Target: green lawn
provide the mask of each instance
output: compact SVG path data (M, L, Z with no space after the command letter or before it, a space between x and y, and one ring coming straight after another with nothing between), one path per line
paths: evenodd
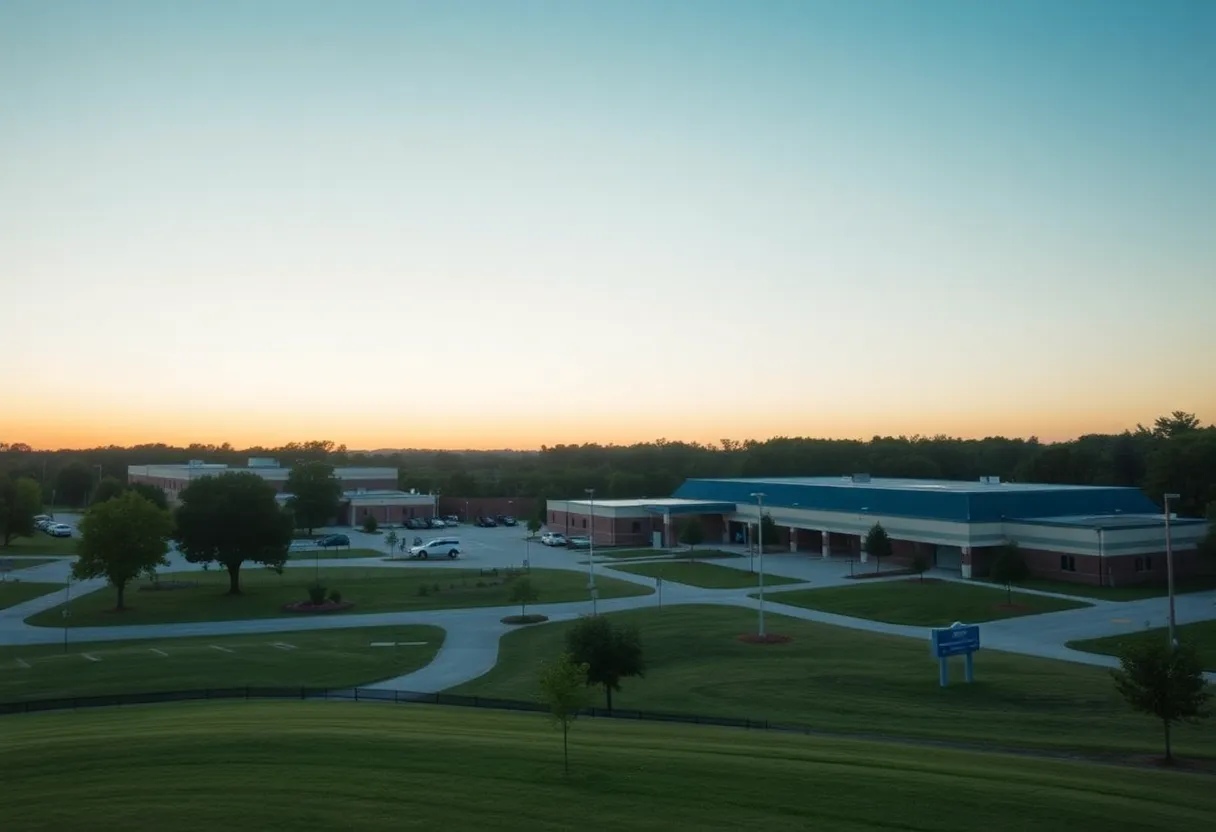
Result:
M53 537L39 532L31 537L18 537L13 539L7 547L0 546L0 558L7 558L11 556L74 556L77 552L76 547L79 539L75 537L61 538Z
M723 589L744 588L758 586L758 573L705 563L682 560L676 561L660 561L610 567L614 570L631 573L704 588ZM766 586L782 585L802 582L798 580L769 574L764 577Z
M978 586L946 581L907 579L827 588L776 593L768 598L773 602L849 616L912 626L947 626L956 621L974 623L1089 606L1084 602L1013 592L1013 606L1007 606L1007 592L988 586Z
M1168 644L1168 635L1167 628L1145 629L1134 633L1101 638L1069 642L1067 646L1083 651L1118 656L1123 645L1155 640L1162 644ZM1190 641L1195 644L1205 669L1216 672L1216 619L1176 627L1175 636L1179 641Z
M0 804L0 829L53 830L91 828L102 817L108 829L188 832L232 829L461 830L478 828L527 832L580 828L639 831L755 829L767 832L913 830L943 832L1076 829L1109 832L1171 832L1209 827L1216 805L1210 777L1180 773L818 738L695 726L580 720L570 729L570 775L562 774L562 735L541 715L397 705L289 702L216 702L5 717L5 799Z
M317 560L372 558L383 558L388 556L387 551L367 548L333 548L326 550L293 551L289 553L289 561L306 565L309 562Z
M695 550L694 552L680 551L673 552L662 549L630 549L614 550L610 549L596 550L596 556L614 559L633 559L667 557L703 560L734 558L743 557L736 553L713 549Z
M319 687L346 687L373 682L410 672L428 664L443 643L444 630L429 626L399 626L208 637L77 643L14 647L0 647L0 702L90 695L250 686ZM373 642L426 642L388 647L370 647Z
M0 581L0 610L23 602L62 589L63 584L21 581L9 579L5 581Z
M0 565L6 566L11 570L17 570L54 562L58 559L49 557L8 557L0 554Z
M134 586L127 590L128 611L114 612L115 594L109 587L72 599L70 627L284 617L294 615L281 610L283 605L307 599L306 587L314 581L317 571L304 564L285 569L282 576L261 567L241 571L242 596L227 596L227 574L213 570L161 574L159 579L199 581L198 587L169 591L136 591ZM323 585L340 591L344 600L355 603L350 612L361 613L510 605L510 587L504 576L482 576L477 569L410 567L323 567L318 574ZM587 578L582 572L532 569L531 578L542 604L588 599ZM652 589L612 578L596 579L601 598L652 594ZM63 626L59 607L32 616L27 622L42 626ZM422 586L427 587L427 595L418 594Z
M766 620L768 631L794 637L785 645L754 645L738 642L737 635L756 631L755 611L706 605L612 613L613 620L636 623L641 630L647 666L645 679L625 679L613 702L619 708L764 719L841 732L982 742L1007 747L1046 747L1114 752L1155 752L1161 743L1158 723L1130 711L1116 692L1106 669L982 650L975 658L975 683L962 683L961 659L953 666L954 685L939 689L936 662L930 657L928 642L834 627L770 614ZM452 690L456 693L523 699L533 697L539 663L561 653L568 623L555 623L510 633L502 639L498 665L485 676ZM1216 723L1175 728L1176 751L1216 758Z
M1167 587L1163 584L1116 587L1106 587L1043 579L1028 579L1018 583L1019 587L1111 601L1132 601L1167 596ZM1175 583L1175 594L1204 591L1216 589L1216 576L1206 576L1193 578L1177 579Z

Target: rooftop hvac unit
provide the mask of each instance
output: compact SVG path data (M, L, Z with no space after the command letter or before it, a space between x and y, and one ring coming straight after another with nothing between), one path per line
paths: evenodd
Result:
M1001 478L998 476L981 476L980 481L982 484L997 485L1001 484Z
M188 467L200 467L204 465L204 462L201 460L193 459L188 461Z
M248 468L276 468L280 466L275 458L256 457L249 457L247 463Z
M871 479L870 474L866 473L856 473L851 475L852 482L857 483L869 483Z

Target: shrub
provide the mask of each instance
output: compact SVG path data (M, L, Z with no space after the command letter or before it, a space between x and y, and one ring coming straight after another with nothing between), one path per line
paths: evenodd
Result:
M423 584L418 587L417 595L424 597L430 595L430 588L427 584Z
M378 522L375 517L370 514L363 518L362 526L362 530L367 533L375 533L378 529Z
M477 581L475 585L478 588L484 588L486 585L484 581Z
M340 604L342 600L341 592L335 589L329 592L329 601L335 604Z
M441 589L440 585L437 583L435 583L432 588L433 593L438 594L440 593Z
M322 605L325 601L327 590L325 586L319 583L313 583L308 588L308 593L310 601L313 605Z

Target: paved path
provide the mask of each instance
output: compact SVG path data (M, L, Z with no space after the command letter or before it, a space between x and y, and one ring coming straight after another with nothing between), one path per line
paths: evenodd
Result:
M70 628L71 642L229 635L430 623L447 631L444 644L428 667L366 687L432 692L448 689L481 676L495 666L501 636L514 628L500 621L518 610L517 606L228 621ZM1090 607L985 623L982 632L985 648L1099 666L1116 666L1115 658L1068 649L1067 641L1134 632L1168 623L1165 598L1126 602L1083 599ZM916 638L928 642L928 628L890 624L780 604L783 591L853 584L848 561L825 560L801 553L764 556L765 572L806 581L767 589L766 612L870 632ZM537 543L525 544L520 529L477 529L462 527L448 532L463 539L466 556L458 561L426 561L425 567L458 569L518 566L528 559L533 567L588 571L586 553L549 549ZM65 589L0 611L0 645L23 645L62 642L63 629L25 625L24 618L64 603ZM663 586L663 605L714 604L756 609L755 589L711 590L667 582ZM1177 620L1184 623L1216 618L1216 592L1186 594L1176 598ZM12 573L24 581L64 582L71 564L65 559ZM320 560L323 568L383 567L409 569L424 565L413 561L386 562L377 558ZM595 572L653 588L654 579L611 569L639 561L596 558ZM589 600L571 603L535 605L552 621L570 620L590 612ZM658 599L653 595L598 601L598 611L611 612L655 606ZM385 548L381 538L345 530L355 547ZM719 566L747 571L752 564L748 557L710 561ZM104 587L104 581L73 582L73 596ZM199 570L174 551L168 570ZM312 569L315 562L302 560L288 569ZM954 575L932 573L943 580L961 580Z

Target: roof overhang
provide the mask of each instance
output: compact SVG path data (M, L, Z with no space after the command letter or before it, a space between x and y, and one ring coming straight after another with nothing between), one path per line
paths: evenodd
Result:
M696 515L734 513L738 507L732 502L718 502L706 501L704 502L692 502L676 504L662 504L644 505L642 508L649 513L665 515Z

